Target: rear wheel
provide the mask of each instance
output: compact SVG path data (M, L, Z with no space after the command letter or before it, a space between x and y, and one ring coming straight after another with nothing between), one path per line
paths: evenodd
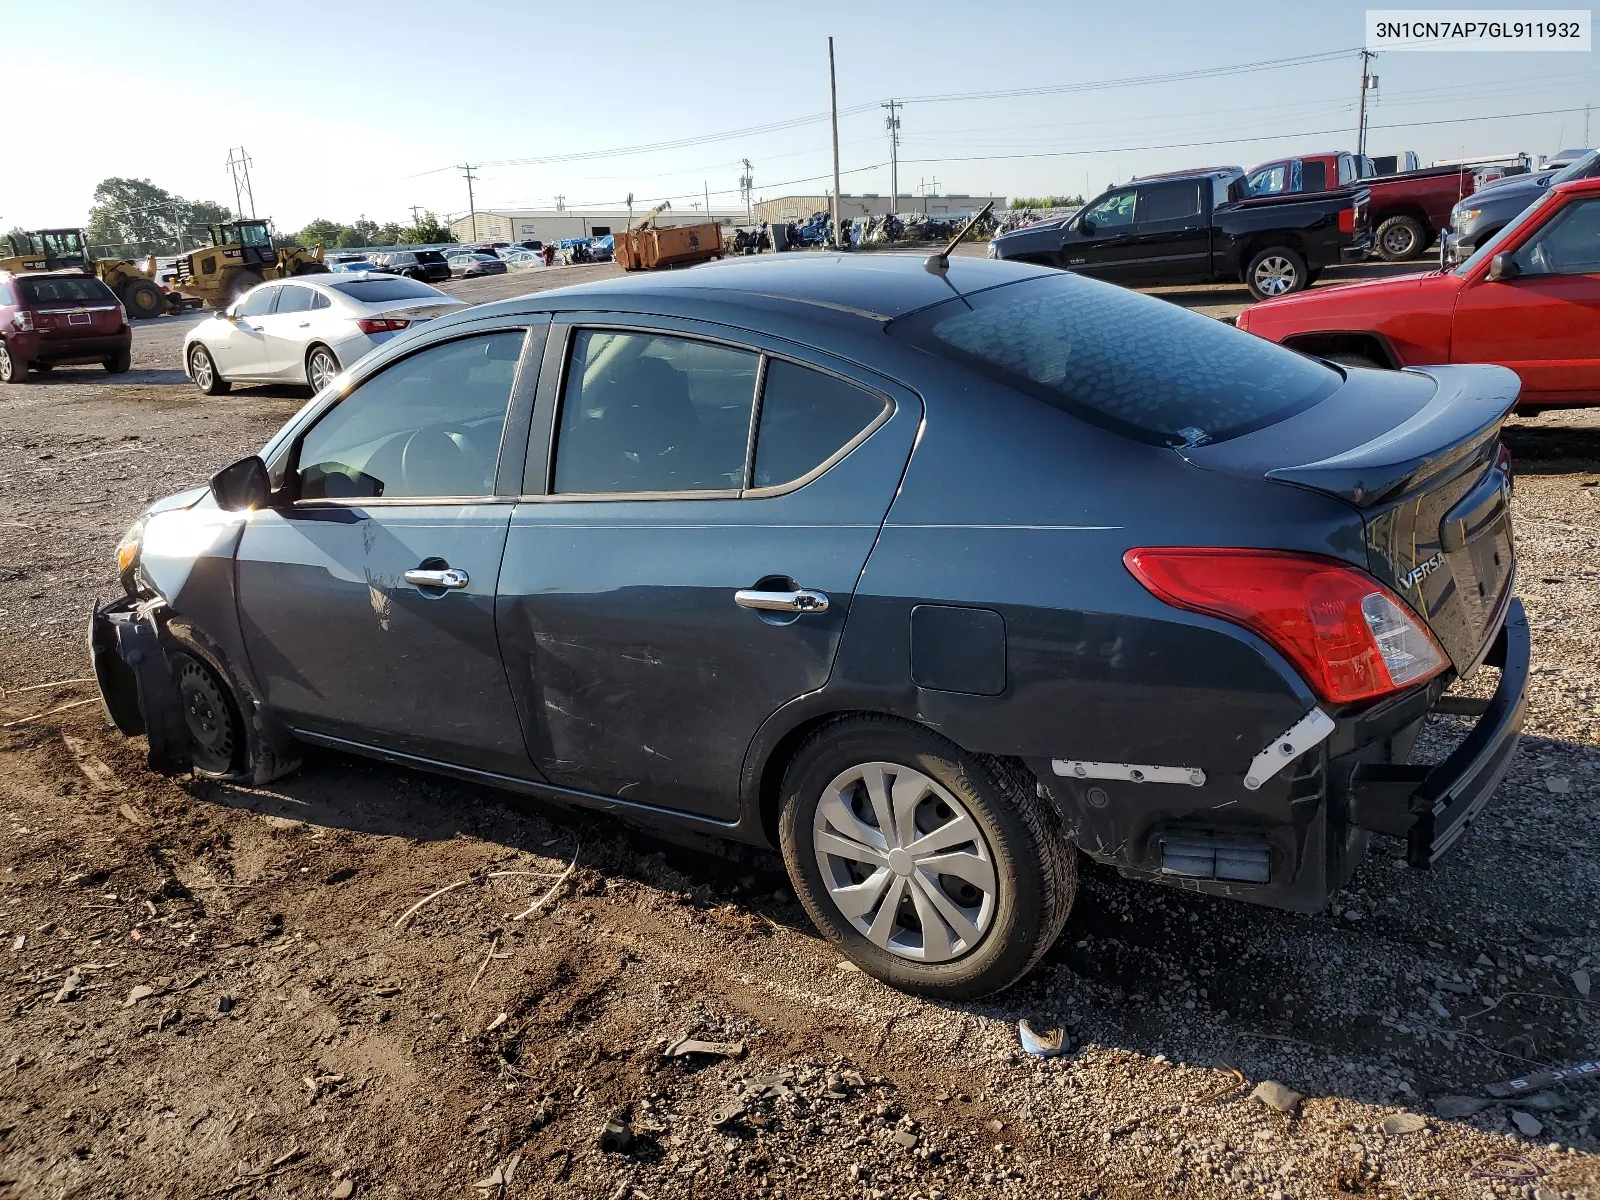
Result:
M1251 260L1246 271L1246 284L1257 300L1270 299L1303 290L1309 283L1306 265L1303 258L1294 250L1284 247L1274 247L1259 252Z
M248 291L264 282L263 277L255 271L244 269L239 269L227 278L223 291L224 301L223 307L232 303Z
M28 370L27 363L14 355L6 342L0 339L0 382L18 384L25 382Z
M131 369L131 352L126 349L103 360L103 367L110 374L118 374L125 373Z
M308 354L306 367L308 383L314 391L320 392L340 373L341 367L335 355L326 346L314 345Z
M189 373L197 388L207 395L218 395L230 391L231 384L221 377L212 358L204 345L197 344L190 348L188 360Z
M1396 216L1387 219L1379 225L1376 235L1376 248L1378 256L1386 261L1393 262L1405 261L1420 256L1426 249L1430 239L1425 228L1421 222L1411 216Z
M1026 774L994 759L973 755L921 727L886 717L846 718L823 727L802 747L784 777L780 840L789 876L817 928L865 971L899 989L950 999L976 998L1005 988L1026 973L1059 936L1076 891L1075 853Z
M166 296L153 282L143 279L136 279L127 283L123 288L121 294L122 302L130 317L137 319L147 319L159 316L166 310Z
M193 656L182 652L172 655L172 665L189 734L193 766L196 773L223 778L234 773L242 745L242 729L236 707L226 688L209 667Z
M320 262L304 260L296 263L292 271L292 275L306 275L331 273L329 267Z

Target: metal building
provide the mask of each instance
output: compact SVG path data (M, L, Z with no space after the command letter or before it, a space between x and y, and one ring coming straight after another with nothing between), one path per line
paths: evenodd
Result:
M453 237L460 242L516 242L530 240L549 242L585 237L601 237L622 232L629 222L629 210L625 208L603 209L560 209L486 210L477 212L475 218L464 216L449 222ZM704 223L708 219L703 209L686 206L672 209L657 215L656 224L663 227ZM714 210L710 216L724 225L742 222L745 216L743 210ZM636 205L632 214L635 219L643 216L650 206Z
M957 194L914 195L902 193L894 210L901 214L921 213L934 215L975 212L991 200L998 209L1006 208L1006 197ZM803 222L819 211L831 211L832 196L824 195L795 195L760 201L753 206L756 222ZM852 194L840 193L840 218L845 219L886 215L890 210L889 196L875 193Z

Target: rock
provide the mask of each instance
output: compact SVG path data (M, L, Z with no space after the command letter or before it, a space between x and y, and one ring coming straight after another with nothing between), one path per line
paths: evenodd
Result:
M221 1014L229 1013L235 1006L235 999L228 995L220 995L217 1000L217 1012Z
M862 973L861 968L854 963L847 960L842 960L836 964L836 969L840 971L854 973Z
M1276 1081L1267 1080L1259 1084L1250 1095L1268 1107L1280 1112L1291 1113L1296 1111L1304 1098L1303 1094L1297 1092Z
M914 1149L918 1144L920 1140L917 1134L904 1130L897 1130L892 1136L892 1140L898 1145L906 1149Z
M1590 995L1591 987L1591 978L1589 972L1583 968L1572 972L1570 977L1575 988L1580 996L1586 998Z
M1511 1114L1512 1122L1523 1135L1530 1138L1537 1137L1543 1130L1543 1124L1530 1114L1519 1109Z
M142 1000L155 994L155 989L147 985L136 985L131 990L122 1007L130 1007Z
M991 1119L985 1123L985 1127L991 1132L998 1133L1004 1129L1004 1122L998 1119Z
M1534 1112L1548 1113L1557 1111L1565 1107L1565 1101L1560 1094L1548 1090L1526 1096L1510 1102L1516 1107Z
M1343 918L1347 921L1353 923L1361 921L1364 915L1359 911L1354 909L1345 909L1343 913Z
M1571 793L1571 780L1567 777L1546 777L1545 782L1546 788L1552 794L1563 795Z
M350 1179L346 1178L335 1185L330 1194L331 1200L348 1200L354 1194L354 1182Z
M82 976L74 969L68 974L60 988L53 998L53 1003L60 1004L68 1001L76 996L82 985Z
M1408 1112L1399 1112L1386 1117L1380 1124L1382 1132L1390 1136L1398 1136L1418 1132L1426 1127L1426 1119L1419 1114Z
M1431 1103L1437 1116L1446 1119L1456 1119L1477 1113L1489 1107L1493 1101L1477 1097L1450 1095L1435 1098Z
M1436 997L1429 998L1429 1007L1434 1014L1443 1019L1448 1019L1450 1015L1449 1011L1445 1005Z
M1493 968L1496 964L1486 954L1480 953L1477 957L1476 964L1486 967Z

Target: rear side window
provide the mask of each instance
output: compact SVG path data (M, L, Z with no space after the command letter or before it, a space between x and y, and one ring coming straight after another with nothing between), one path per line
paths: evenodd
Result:
M880 397L832 376L780 360L768 360L759 419L753 487L780 486L800 478L819 467L871 425L885 411L886 403Z
M294 285L283 285L275 312L280 315L308 311L313 307L314 295L310 288Z
M685 338L638 333L580 329L574 339L563 394L556 451L554 489L558 493L726 491L743 488L758 358L751 352Z
M413 299L424 300L449 300L448 295L420 281L396 277L395 278L351 280L328 284L330 288L362 302L378 302Z
M16 303L15 295L11 285L8 282L0 281L0 306L10 306Z
M418 262L427 263L441 263L445 261L443 253L438 251L424 251L416 253L414 257Z
M1158 185L1139 189L1137 218L1140 223L1150 223L1181 220L1197 216L1201 212L1200 183L1196 181Z
M1327 166L1325 162L1318 160L1309 160L1301 162L1302 190L1309 192L1314 192L1327 190Z
M64 276L52 278L18 279L17 283L24 303L41 304L67 303L78 304L91 303L95 304L116 303L118 298L99 280L91 277Z
M1073 274L1063 273L994 288L945 303L889 324L888 333L1079 417L1139 441L1173 447L1219 441L1268 425L1321 400L1339 387L1343 376L1320 363L1167 302Z

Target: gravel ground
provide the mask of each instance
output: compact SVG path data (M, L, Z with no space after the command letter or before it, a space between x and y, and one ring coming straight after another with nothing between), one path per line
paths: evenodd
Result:
M187 317L140 324L131 376L72 369L0 392L0 938L7 1019L0 1029L0 1197L738 1197L1527 1196L1600 1196L1600 1085L1550 1087L1515 1105L1486 1102L1485 1083L1600 1056L1600 998L1586 989L1600 969L1600 634L1593 614L1600 572L1600 410L1513 421L1522 594L1534 630L1535 670L1527 735L1504 788L1473 831L1433 873L1414 873L1382 840L1327 913L1302 917L1141 885L1090 869L1063 939L1026 982L986 1004L937 1004L899 994L844 966L807 925L775 856L724 846L668 844L613 822L328 753L264 790L160 779L143 769L141 746L104 729L82 677L89 602L116 591L109 560L116 537L144 504L257 447L303 400L303 392L261 387L203 399L173 369ZM479 300L612 272L602 265L451 285ZM1044 1062L1019 1053L1015 1022L1065 1029L1069 1052ZM1180 301L1212 311L1239 303L1237 289L1191 289ZM1255 1095L1265 1081L1304 1096L1282 1112ZM719 1053L664 1054L684 1036L724 1044ZM1446 717L1424 739L1436 752L1454 732ZM624 1148L602 1148L607 1121L623 1125Z

